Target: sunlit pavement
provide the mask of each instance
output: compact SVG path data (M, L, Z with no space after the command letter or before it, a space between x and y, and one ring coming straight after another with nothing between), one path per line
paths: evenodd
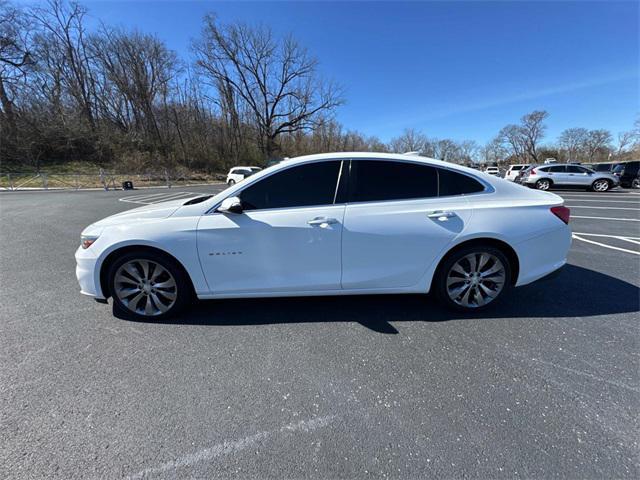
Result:
M480 317L455 315L420 296L396 296L204 301L171 323L137 323L114 318L110 306L98 304L78 294L73 254L83 227L99 218L140 205L222 189L218 186L133 191L55 192L7 192L0 194L0 299L0 478L130 477L135 478L227 477L250 478L420 477L527 478L638 478L637 444L639 396L640 194L627 189L603 194L577 191L559 191L571 209L574 240L567 267L554 277L514 291L506 302Z

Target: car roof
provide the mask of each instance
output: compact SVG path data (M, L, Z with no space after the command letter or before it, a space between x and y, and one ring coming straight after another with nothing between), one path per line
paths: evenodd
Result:
M479 171L469 167L424 156L413 154L385 153L372 152L334 152L330 153L316 154L291 158L283 161L269 168L282 167L297 164L322 160L328 160L332 159L337 160L351 159L394 160L401 160L428 164L434 166L455 170L459 170L477 176Z

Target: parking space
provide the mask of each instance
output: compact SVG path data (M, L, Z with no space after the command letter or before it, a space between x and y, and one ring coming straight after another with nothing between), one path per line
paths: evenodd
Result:
M140 205L220 191L225 185L137 191L18 192L0 193L0 316L0 478L153 478L212 477L257 478L418 477L531 478L637 478L640 474L638 450L640 375L638 314L640 298L640 193L619 189L606 193L558 191L571 209L574 240L567 265L557 276L515 290L505 302L480 317L450 313L421 295L202 301L176 320L164 323L138 323L115 318L110 309L78 294L73 254L83 227L98 219Z
M561 194L572 211L572 229L574 233L574 240L584 244L634 255L640 255L640 194L633 191L619 189L609 193L597 194L586 192L556 192Z

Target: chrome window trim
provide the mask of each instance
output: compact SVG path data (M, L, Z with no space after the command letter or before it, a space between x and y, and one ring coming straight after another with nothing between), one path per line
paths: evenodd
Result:
M469 198L470 197L495 193L495 189L490 183L483 179L467 172L445 166L436 165L422 161L416 161L411 159L399 158L363 157L361 158L335 158L321 159L294 165L288 166L258 180L260 181L269 177L274 174L297 166L328 161L341 161L341 165L336 185L336 194L340 184L340 179L345 162L349 161L370 160L379 161L402 162L431 167L437 170L442 169L446 170L469 177L478 182L485 188L481 191L465 194L443 195L439 195L431 197L420 197L403 199L381 200L337 203L317 205L275 208L269 209L256 209L248 211L267 211L288 210L304 208L325 207L336 205L357 205L379 203L405 202L438 199L447 199L459 197ZM224 199L208 210L204 215L215 214L217 209ZM232 196L238 196L242 191L256 182L250 182ZM438 179L438 191L439 189L439 177ZM334 193L334 203L336 198Z

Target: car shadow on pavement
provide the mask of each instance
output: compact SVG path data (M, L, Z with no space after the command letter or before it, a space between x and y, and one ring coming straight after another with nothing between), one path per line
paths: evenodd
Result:
M640 309L640 288L634 285L611 276L573 265L568 265L552 276L523 287L513 289L505 299L494 307L483 312L467 314L447 310L438 304L430 295L368 295L215 300L199 301L183 314L162 322L167 323L202 325L257 325L285 323L356 322L376 332L388 334L400 333L391 323L411 321L438 322L463 319L584 317L613 314L636 312ZM113 312L117 317L126 319L125 314Z

